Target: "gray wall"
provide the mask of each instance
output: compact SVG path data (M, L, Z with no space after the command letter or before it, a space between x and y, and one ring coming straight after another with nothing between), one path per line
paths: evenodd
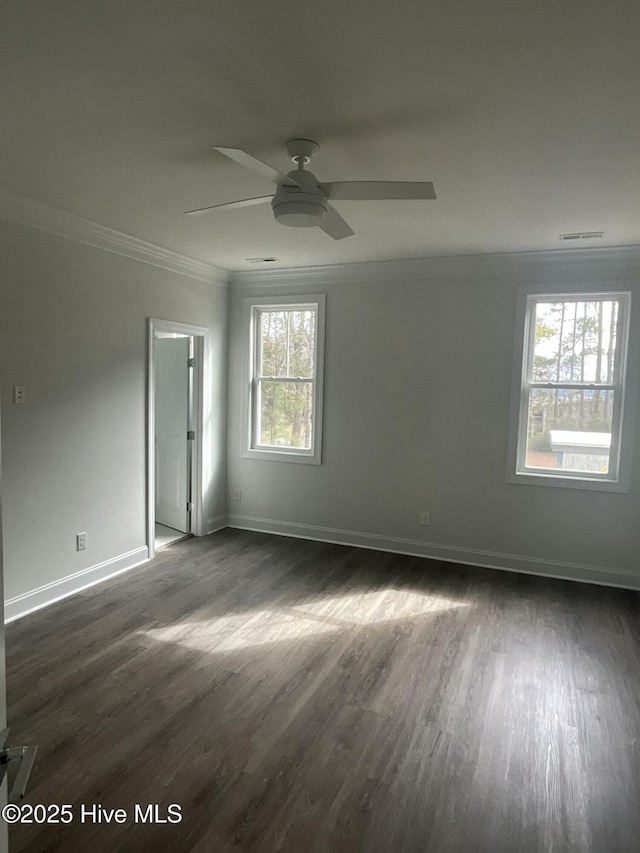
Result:
M637 253L573 252L539 255L438 259L421 263L404 262L258 275L237 274L231 279L228 471L229 488L242 490L242 501L229 503L232 525L390 548L566 576L598 577L588 567L632 575L640 583L640 477L637 452L629 495L507 483L507 448L517 291L520 285L638 279ZM243 458L241 396L247 361L242 313L243 296L324 291L327 295L323 465L315 466ZM637 346L640 289L635 284L634 331ZM431 527L418 525L421 508L432 512Z
M517 289L519 284L614 281L624 284L638 277L638 252L590 252L404 262L237 276L231 288L227 424L227 290L216 285L0 220L0 318L2 382L5 593L9 599L142 547L146 540L145 491L146 320L148 316L205 326L211 329L213 409L210 449L213 468L206 492L205 518L220 518L229 509L231 524L477 562L589 578L589 568L603 569L640 580L640 476L637 453L628 495L509 484L506 479L506 452ZM298 294L327 292L324 449L322 466L243 459L241 400L247 360L241 308L244 295ZM26 404L14 406L10 390L16 384L26 386ZM75 552L75 533L88 531L89 550ZM226 459L229 487L242 489L242 502L227 502ZM417 524L421 509L432 511L431 527ZM634 284L637 337L640 293Z
M42 232L0 220L0 318L2 378L2 448L3 460L5 595L9 599L143 546L146 540L145 439L147 316L206 326L211 330L213 401L211 437L212 476L205 507L205 519L223 515L226 511L225 454L226 410L227 293L225 288ZM88 551L75 553L75 533L88 531ZM26 403L13 405L12 386L25 385Z

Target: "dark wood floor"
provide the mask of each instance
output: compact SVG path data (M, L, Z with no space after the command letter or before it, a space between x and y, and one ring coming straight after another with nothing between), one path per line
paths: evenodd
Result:
M7 627L9 719L13 743L40 743L27 802L74 804L75 820L69 827L24 825L11 829L11 851L22 851L284 851L330 853L633 853L640 848L640 595L625 591L470 568L340 546L227 530L206 539L184 541L163 552L154 562ZM134 803L180 804L184 818L180 825L80 824L80 803L134 811Z

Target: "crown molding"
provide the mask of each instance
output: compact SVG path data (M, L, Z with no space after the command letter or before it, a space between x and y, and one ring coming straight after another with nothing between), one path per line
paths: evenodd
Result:
M0 187L0 218L129 258L170 272L188 276L219 287L227 288L229 283L229 273L220 267L188 257L169 249L154 244L26 197Z
M640 280L640 245L617 247L548 250L544 251L431 257L415 259L406 259L308 267L233 271L230 276L230 285L237 288L311 286L335 283L353 283L385 281L478 277L513 276L516 284L533 279L539 281L542 276L548 283L555 273L574 268L579 279L588 268L591 278Z

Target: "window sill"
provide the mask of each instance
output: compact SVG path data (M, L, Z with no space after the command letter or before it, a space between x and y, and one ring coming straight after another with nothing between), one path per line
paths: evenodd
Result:
M584 477L559 476L555 474L547 474L536 472L520 471L508 476L508 482L512 483L582 490L621 493L629 493L629 488L628 484L618 481Z
M270 450L261 448L259 449L248 449L243 453L243 457L253 459L267 461L289 462L316 465L320 465L321 461L318 454L308 453L293 452L289 450Z

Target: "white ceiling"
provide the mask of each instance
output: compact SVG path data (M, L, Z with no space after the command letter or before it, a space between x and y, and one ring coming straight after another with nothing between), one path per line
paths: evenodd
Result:
M318 0L302 4L286 0L120 0L5 0L0 15L0 186L181 253L231 269L249 268L246 257L276 256L285 267L405 257L563 248L558 233L605 230L597 246L640 243L640 4L635 0L537 0L526 3L492 0ZM274 223L268 205L197 217L182 217L181 210L273 192L269 183L210 149L213 144L244 148L279 169L290 168L282 145L293 136L310 136L321 144L311 168L320 180L433 180L439 199L431 202L335 202L357 235L336 243L317 229L290 229Z

